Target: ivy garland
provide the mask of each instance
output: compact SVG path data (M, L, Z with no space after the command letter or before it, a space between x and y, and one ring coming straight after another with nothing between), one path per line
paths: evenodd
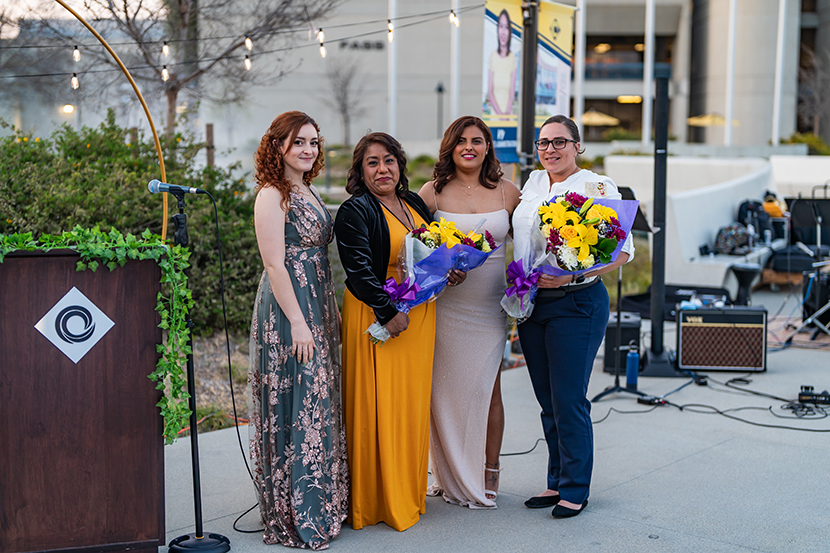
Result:
M89 269L95 272L103 263L110 271L125 264L127 260L155 260L161 269L162 291L158 293L156 310L161 316L160 328L166 331L166 339L155 347L161 355L155 371L147 377L157 383L156 388L164 391L164 396L157 405L164 420L164 433L166 445L174 442L180 430L186 426L191 413L188 403L189 395L186 389L186 376L182 368L186 365L191 349L189 345L189 330L186 324L187 315L194 302L188 286L185 270L189 265L190 251L180 246L171 246L146 229L139 238L131 234L125 235L114 229L105 234L98 227L87 229L77 226L70 231L57 235L44 234L38 239L33 239L32 233L0 234L0 264L8 253L18 250L32 251L37 250L71 249L77 251L81 258L77 264L77 271Z

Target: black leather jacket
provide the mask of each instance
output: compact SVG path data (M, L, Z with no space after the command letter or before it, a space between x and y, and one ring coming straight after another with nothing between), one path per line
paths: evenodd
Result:
M383 289L390 257L390 238L388 225L380 204L373 194L367 192L360 196L352 196L339 207L335 220L335 232L340 259L346 274L346 287L360 301L372 308L378 322L383 325L387 324L398 312ZM433 220L429 210L419 195L410 191L403 200L408 204L428 223Z

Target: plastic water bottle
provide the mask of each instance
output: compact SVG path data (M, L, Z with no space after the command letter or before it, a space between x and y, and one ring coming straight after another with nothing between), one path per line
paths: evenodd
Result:
M639 354L638 347L635 342L632 341L629 345L629 350L627 355L626 368L626 387L632 390L636 390L639 370Z

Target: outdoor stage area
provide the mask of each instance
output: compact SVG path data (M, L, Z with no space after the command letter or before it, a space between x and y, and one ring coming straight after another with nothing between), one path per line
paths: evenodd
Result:
M820 494L830 482L830 419L796 420L781 406L785 403L715 384L743 375L749 382L740 387L794 400L802 385L813 385L817 393L830 388L830 346L818 347L803 335L790 347L779 351L770 343L766 373L710 372L710 386L688 385L665 399L690 407L682 411L670 405L654 407L638 404L633 394L614 394L593 405L595 461L591 496L586 511L574 519L552 520L549 509L528 510L522 502L545 489L546 450L542 442L528 455L503 456L498 510L477 511L447 504L440 498L427 498L427 512L416 525L401 534L382 524L356 531L347 526L331 546L331 551L366 552L465 551L660 552L825 552L830 544L830 510ZM227 535L235 552L274 552L280 547L263 545L260 534L243 534L232 530L233 521L256 501L233 428L200 435L204 530ZM524 367L501 373L507 424L502 453L528 451L542 435L539 411ZM189 439L182 439L166 449L167 541L194 529ZM782 292L755 291L752 304L766 306L771 318L782 307L779 318L793 313L800 299ZM690 379L642 377L638 388L648 394L665 395ZM594 396L615 381L596 361L588 397ZM238 523L243 530L261 527L257 508ZM674 349L674 323L666 323L664 343ZM754 425L713 413L713 407L750 422ZM246 448L248 428L240 427ZM788 426L812 431L799 431L769 426Z

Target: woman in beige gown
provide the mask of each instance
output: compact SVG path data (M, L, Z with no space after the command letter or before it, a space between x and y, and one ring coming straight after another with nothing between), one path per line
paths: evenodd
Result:
M504 425L504 414L501 400L499 371L506 341L507 319L499 304L506 286L504 248L498 248L483 265L469 272L465 282L456 287L448 287L437 300L435 350L430 415L430 452L433 481L428 494L442 496L448 502L478 509L494 508L499 482L499 456ZM512 182L504 179L492 146L492 134L480 118L466 116L455 121L445 132L433 177L419 192L436 219L443 217L454 222L465 233L477 228L489 231L498 245L504 243L510 230L510 217L519 200L520 191Z

